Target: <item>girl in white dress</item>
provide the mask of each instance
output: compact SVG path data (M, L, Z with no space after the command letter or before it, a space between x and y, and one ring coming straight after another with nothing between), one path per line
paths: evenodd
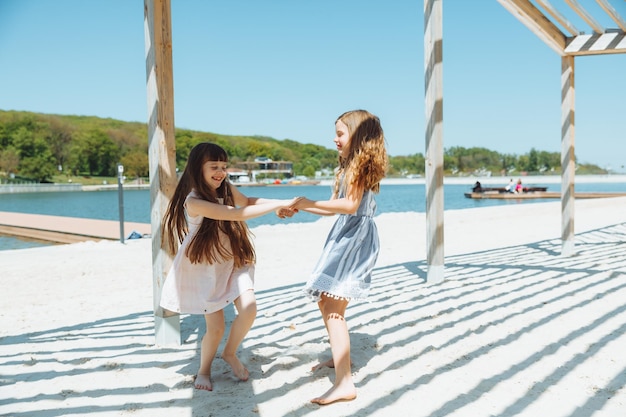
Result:
M313 370L326 366L335 368L335 383L327 392L311 401L320 404L329 404L336 401L344 401L356 398L356 389L352 381L350 355L350 340L344 313L350 300L366 299L370 287L372 271L376 262L379 250L379 238L373 218L376 208L374 193L378 193L381 179L385 176L388 162L383 131L378 117L364 110L344 112L335 122L336 135L334 141L339 153L339 165L336 175L334 191L331 199L326 201L300 200L291 208L321 215L340 214L330 232L318 262L304 289L307 295L317 301L329 336L332 358L315 366Z
M237 310L237 316L233 322L221 356L230 366L236 377L244 381L248 379L249 372L236 356L236 351L251 327L256 315L256 299L254 293L254 274L255 252L245 220L286 208L298 200L276 200L247 197L227 180L228 157L224 149L214 143L200 143L191 150L185 169L180 179L163 220L163 246L176 256L163 286L160 303L164 309L184 314L203 314L206 322L206 333L202 339L200 367L195 380L195 388L212 391L211 366L225 331L224 308L233 302Z

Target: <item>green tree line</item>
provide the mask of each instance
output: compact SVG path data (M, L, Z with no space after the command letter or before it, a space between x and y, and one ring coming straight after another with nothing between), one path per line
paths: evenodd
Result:
M62 175L113 177L117 175L117 163L123 163L126 177L149 177L147 124L137 122L126 122L89 116L53 115L28 112L0 110L0 175L28 178L41 182L47 182ZM333 169L337 164L337 151L315 144L305 144L289 139L281 140L260 136L235 136L180 129L175 129L177 167L182 170L190 150L197 143L207 141L217 143L227 151L233 165L260 157L268 157L275 161L293 161L294 175L313 177L316 171ZM489 171L496 175L526 172L530 174L560 173L560 154L531 149L528 154L520 155L503 154L484 148L451 147L444 151L444 169L448 175L461 175L478 174ZM389 176L424 175L425 155L418 153L406 156L390 156ZM577 166L579 173L607 173L594 165Z

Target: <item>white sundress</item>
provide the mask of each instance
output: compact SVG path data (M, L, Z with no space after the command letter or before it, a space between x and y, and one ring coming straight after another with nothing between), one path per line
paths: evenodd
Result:
M185 254L186 249L199 227L204 218L200 216L188 217L189 232L183 241L179 249L164 283L161 295L160 306L168 310L182 314L209 314L223 309L245 292L254 288L254 263L235 269L233 260L231 259L212 264L202 263L193 264ZM220 233L220 237L226 248L230 249L230 242L227 236Z

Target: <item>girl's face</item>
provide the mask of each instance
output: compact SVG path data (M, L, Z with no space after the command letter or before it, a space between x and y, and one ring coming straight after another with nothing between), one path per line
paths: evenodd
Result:
M333 140L341 157L345 157L348 155L349 143L350 137L348 127L341 120L337 120L335 125L336 129L336 136Z
M203 176L206 183L208 185L215 190L220 186L227 176L227 171L228 163L223 161L208 161L203 164Z

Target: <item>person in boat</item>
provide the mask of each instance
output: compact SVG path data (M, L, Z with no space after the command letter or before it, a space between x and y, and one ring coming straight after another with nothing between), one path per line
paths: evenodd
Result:
M523 188L521 179L518 179L517 183L515 187L515 193L523 193Z
M484 191L483 190L481 183L478 181L476 181L476 182L472 189L472 192L476 193L480 193Z
M513 179L511 178L509 182L505 187L505 189L507 192L514 193L515 191L515 183Z

